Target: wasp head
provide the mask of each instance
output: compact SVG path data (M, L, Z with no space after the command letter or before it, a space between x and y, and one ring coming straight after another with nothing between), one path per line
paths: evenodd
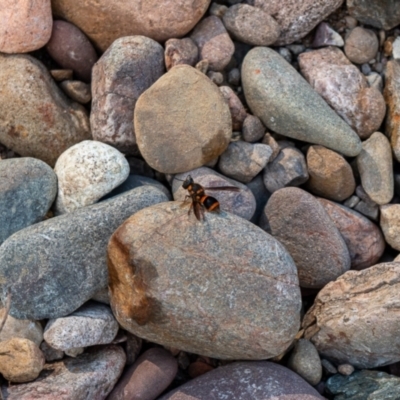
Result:
M189 189L187 188L194 183L193 179L189 174L184 181L182 185L182 187L185 189Z

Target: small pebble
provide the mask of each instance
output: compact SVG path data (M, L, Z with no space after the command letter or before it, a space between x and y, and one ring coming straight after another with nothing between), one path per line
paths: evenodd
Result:
M253 143L258 141L263 137L265 132L265 128L261 121L258 117L248 114L243 122L242 131L243 139L247 142Z
M209 68L209 64L208 60L200 60L195 66L195 68L199 71L204 74L206 74Z
M221 72L209 71L208 70L207 75L212 82L218 86L220 86L222 85L224 81L224 77L222 73Z
M292 54L288 49L284 47L280 47L278 50L278 53L289 63L293 62L292 61Z
M232 119L232 127L233 131L237 131L241 130L244 121L247 116L246 110L238 97L234 92L229 86L220 86L220 90L229 107L231 113Z
M201 361L196 361L192 363L191 363L188 368L188 373L191 378L196 378L214 369L214 367L208 364Z
M195 66L198 60L198 54L199 52L197 47L193 40L189 38L185 38L181 39L169 39L165 44L165 50L164 55L167 71L176 65L187 64L191 66Z
M341 36L326 23L322 21L317 28L312 45L315 48L326 46L331 46L329 45L340 47L344 46L344 42Z
M40 344L40 349L44 355L45 359L46 362L50 362L60 360L64 357L64 351L55 349L49 345L49 344L44 341Z
M348 364L340 364L337 369L340 374L347 376L351 375L354 371L355 369L352 365Z
M343 203L343 205L350 208L354 208L360 201L360 198L354 195L353 195Z
M396 60L400 60L400 36L398 36L393 43L392 52L393 58Z
M53 77L55 81L60 82L64 81L65 80L72 80L73 78L73 73L72 69L53 69L49 71L52 77Z
M338 372L336 368L331 362L326 359L321 359L321 363L324 370L326 374L332 375L336 374Z
M231 85L236 86L238 86L240 83L240 71L238 68L234 68L230 70L228 74L228 81Z
M228 9L228 7L224 5L213 2L210 7L209 10L209 14L212 15L222 18L225 13Z
M77 102L82 104L86 104L90 102L92 98L91 93L90 85L87 84L81 81L65 80L59 84L61 88L66 94L68 96L73 100Z
M346 39L344 49L347 57L353 62L357 64L361 64L366 63L373 59L376 55L379 45L378 39L375 33L371 30L365 29L360 27L356 27L351 31L349 35Z

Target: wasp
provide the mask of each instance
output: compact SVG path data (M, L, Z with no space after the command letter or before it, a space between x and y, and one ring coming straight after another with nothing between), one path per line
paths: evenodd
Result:
M211 212L220 212L220 207L219 209L220 204L216 198L210 196L205 193L206 190L212 190L235 191L240 191L239 187L231 186L204 187L199 184L194 182L192 177L189 174L183 182L182 187L187 190L190 194L185 197L192 200L188 213L189 215L192 209L196 217L199 221L204 220L204 210Z

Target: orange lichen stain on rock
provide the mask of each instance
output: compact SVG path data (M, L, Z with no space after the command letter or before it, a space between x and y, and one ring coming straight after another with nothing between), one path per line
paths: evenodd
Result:
M124 244L118 239L118 232L116 232L110 240L108 248L108 254L109 286L113 308L120 323L123 325L122 319L133 319L138 325L144 325L149 321L151 313L151 303L146 293L147 286L140 274L137 273L135 266L129 262L129 253Z
M49 128L53 127L54 125L53 105L50 103L44 103L37 107L38 112L42 115L43 120Z
M261 70L260 72L260 69L256 69L255 72L255 74L260 74Z
M26 138L28 135L28 133L26 129L21 125L13 126L12 124L9 129L7 133L10 136L14 138Z

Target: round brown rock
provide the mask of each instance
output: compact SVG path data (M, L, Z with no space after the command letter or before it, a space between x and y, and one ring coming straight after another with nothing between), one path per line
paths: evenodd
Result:
M264 11L246 4L235 4L227 10L223 17L223 22L227 30L239 41L255 46L268 46L273 44L278 39L280 32L280 27L274 18Z
M107 0L85 0L77 2L73 0L52 0L52 8L55 15L72 23L84 31L100 50L105 51L113 41L121 37L135 35L142 35L161 42L173 38L182 37L192 29L205 13L211 0L117 0L111 2Z
M365 29L361 27L356 27L351 31L349 35L346 39L344 49L347 57L353 62L357 64L361 64L366 63L373 59L376 55L379 45L378 39L375 33L371 30Z
M43 354L37 345L33 342L24 338L13 338L7 341L0 342L0 372L4 378L12 382L28 382L36 379L44 367L45 361Z
M342 237L327 213L317 199L302 189L290 187L281 189L273 193L264 210L269 223L272 235L282 243L292 256L298 269L300 286L307 288L320 288L344 273L350 268L350 256L346 245Z
M98 58L95 49L86 36L82 31L72 24L68 22L60 20L56 20L53 24L53 28L50 40L47 44L46 48L52 58L61 66L65 69L71 69L75 73L77 78L81 79L88 83L91 79L91 74L92 68Z
M282 353L291 343L298 330L299 314L301 302L296 267L284 247L276 240L251 223L231 214L207 212L203 221L198 221L193 214L189 215L182 202L169 202L146 208L135 214L119 227L110 240L108 250L111 304L115 316L122 327L138 336L160 344L190 352L221 359L265 359Z
M76 103L69 101L57 86L47 70L39 61L28 55L0 55L0 120L3 121L0 126L0 142L20 155L37 158L53 166L60 154L73 145L81 141L91 138L88 115L84 107Z
M339 154L322 146L310 146L307 153L307 163L309 178L307 184L310 191L315 194L336 201L341 201L348 198L354 193L356 185L353 173L350 164Z
M50 0L2 0L0 11L0 52L7 53L24 53L36 50L44 46L50 38L52 26L52 13Z
M157 171L165 173L176 173L188 171L203 165L219 156L228 146L232 132L232 124L230 110L218 88L203 74L194 68L187 65L179 65L174 67L140 96L136 104L134 116L134 127L138 146L141 153L148 164Z
M382 234L379 228L371 221L359 213L351 209L341 205L324 199L318 199L339 231L347 245L350 254L351 262L351 268L359 270L367 268L375 264L381 257L385 249L385 242Z
M361 271L348 271L335 281L328 284L319 292L313 305L304 317L303 324L305 331L305 337L313 342L321 356L333 361L337 364L349 363L357 368L373 368L394 363L400 361L400 321L398 317L398 305L400 301L400 263L393 262L379 264Z
M131 367L125 371L121 378L110 394L107 400L152 400L157 398L170 384L176 375L178 368L177 360L168 352L161 348L152 348L143 353Z

